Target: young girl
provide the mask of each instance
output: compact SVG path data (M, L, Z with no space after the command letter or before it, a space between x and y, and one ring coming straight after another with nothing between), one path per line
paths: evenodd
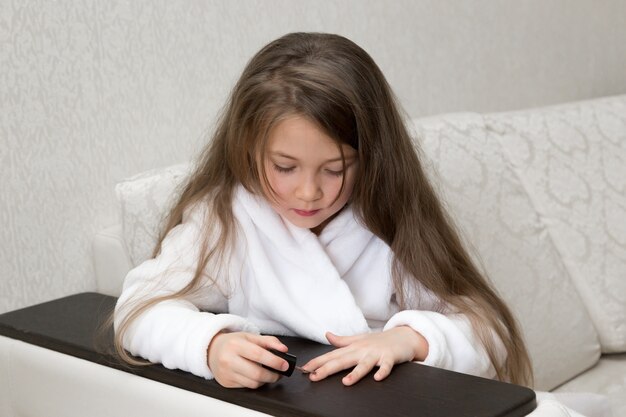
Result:
M334 351L313 359L303 366L314 382L346 369L351 371L342 379L345 385L354 384L376 367L375 380L387 378L395 364L412 361L521 384L531 384L530 360L512 314L473 264L427 180L388 83L370 56L354 43L336 34L292 33L269 43L251 59L233 90L214 135L171 212L152 258L129 272L115 311L116 348L125 361L137 363L128 353L219 382L223 387L256 387L277 381L279 375L261 366L286 370L288 362L269 352L270 348L285 352L288 348L272 335L296 335L337 347Z

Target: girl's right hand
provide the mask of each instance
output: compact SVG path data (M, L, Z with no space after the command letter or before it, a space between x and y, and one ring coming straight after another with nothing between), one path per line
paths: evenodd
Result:
M215 335L207 349L207 363L217 382L221 385L228 388L250 388L255 389L266 383L277 382L281 375L264 368L260 365L265 365L274 369L287 370L289 365L285 360L271 353L267 349L272 348L282 352L287 352L288 348L275 337L271 336L264 336L242 332L220 332Z

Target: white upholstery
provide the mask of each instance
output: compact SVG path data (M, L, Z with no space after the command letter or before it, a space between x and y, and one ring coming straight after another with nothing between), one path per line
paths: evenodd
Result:
M115 225L97 233L94 239L93 244L94 268L96 276L98 292L113 296L118 296L121 292L124 278L126 274L133 266L128 254L128 250L124 242L121 225Z
M457 114L414 120L418 145L422 147L433 181L447 206L451 216L463 230L467 243L474 247L478 260L518 318L527 341L534 367L537 389L549 390L592 366L601 354L596 333L583 304L570 280L560 257L548 235L545 226L541 223L523 186L508 163L499 143L488 136L481 116L477 114Z
M593 368L584 373L554 390L556 392L593 392L605 395L609 397L612 407L613 415L616 417L626 416L626 354L620 354L616 355L604 355Z
M10 352L9 346L12 346L15 340L0 336L0 415L2 416L13 417L12 404L15 400L11 398L11 378L9 378Z
M526 417L589 417L613 417L611 406L604 395L591 393L561 393L555 394L547 392L537 392L537 408Z
M490 136L501 143L532 199L543 223L547 225L550 235L561 254L567 268L588 308L600 337L603 352L626 352L626 95L584 102L573 103L546 109L534 109L485 116Z
M3 417L108 417L112 416L155 417L186 416L254 417L268 416L265 414L206 396L177 388L108 367L9 338L0 336L0 351L2 355L2 372L0 398L0 412Z

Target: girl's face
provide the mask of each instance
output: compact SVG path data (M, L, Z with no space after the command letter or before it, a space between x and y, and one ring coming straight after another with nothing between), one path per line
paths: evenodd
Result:
M269 184L273 190L277 201L269 200L275 211L295 226L311 229L314 233L319 234L323 228L344 206L350 198L356 178L358 163L356 150L348 145L342 144L346 165L344 172L341 155L336 143L319 128L316 124L301 116L293 116L278 123L272 130L268 138L264 163ZM271 196L269 190L263 185L265 194ZM338 197L343 180L344 188Z

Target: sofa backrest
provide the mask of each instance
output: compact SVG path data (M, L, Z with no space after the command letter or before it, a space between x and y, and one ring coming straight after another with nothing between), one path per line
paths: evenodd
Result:
M565 265L589 311L599 335L603 352L626 352L626 95L618 96L545 108L489 115L484 117L489 137L499 142L530 197L542 223L546 225L550 238L561 255Z
M507 159L498 141L489 137L482 116L478 114L454 114L413 121L416 147L421 149L422 159L438 192L477 262L511 308L520 323L533 363L537 388L548 390L571 378L593 365L600 354L597 336L586 310L561 259L520 180Z

